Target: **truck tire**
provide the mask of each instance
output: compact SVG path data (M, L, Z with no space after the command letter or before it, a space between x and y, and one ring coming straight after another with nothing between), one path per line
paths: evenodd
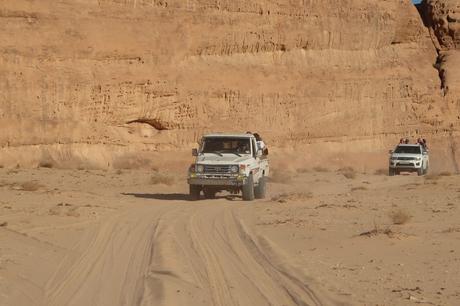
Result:
M208 199L214 199L216 196L216 191L210 188L206 188L206 186L203 190L205 198Z
M250 174L245 185L243 185L242 192L242 196L244 201L253 201L255 197L254 192L254 183L252 174Z
M266 176L265 178L264 176L260 178L258 186L255 187L254 194L256 199L264 199L266 194Z
M395 169L391 168L389 168L389 176L394 176L395 174Z
M189 185L189 190L190 200L192 201L196 201L200 199L201 187L197 185Z
M420 168L418 168L417 171L417 175L420 176L424 175L424 171L422 167Z

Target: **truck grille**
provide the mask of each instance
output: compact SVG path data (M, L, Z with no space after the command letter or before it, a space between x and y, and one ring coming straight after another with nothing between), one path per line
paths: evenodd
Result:
M398 160L412 160L415 158L411 157L398 157Z
M402 167L414 167L414 164L412 163L406 163L408 164L404 163L398 163L397 166Z
M204 173L209 174L227 174L231 173L231 165L205 165L204 168Z

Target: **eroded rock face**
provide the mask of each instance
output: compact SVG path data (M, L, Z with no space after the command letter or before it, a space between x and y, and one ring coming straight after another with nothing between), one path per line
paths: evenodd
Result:
M334 150L379 150L400 135L434 134L444 124L438 73L433 67L437 53L411 1L344 0L338 5L336 0L296 1L135 0L82 0L75 2L50 0L34 1L0 1L0 123L3 161L14 162L17 156L31 148L39 151L45 148L58 160L75 155L83 159L110 160L110 153L95 158L91 146L102 146L110 152L166 149L176 147L189 147L203 131L259 131L272 146L288 147L327 142L342 144ZM146 125L143 129L133 128L129 122Z
M425 4L426 6L426 13L432 36L439 53L438 63L438 67L442 81L442 86L446 95L460 96L460 44L460 0L427 0Z
M438 42L438 48L441 50L451 50L460 48L460 0L426 0L427 14L430 20L431 25Z
M460 96L460 73L459 69L460 65L460 54L459 50L454 49L447 51L440 51L438 57L437 66L439 70L440 77L442 81L442 86L444 95L449 97L456 96Z

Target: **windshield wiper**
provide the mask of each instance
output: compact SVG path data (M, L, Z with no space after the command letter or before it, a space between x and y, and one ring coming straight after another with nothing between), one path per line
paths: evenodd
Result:
M228 152L226 153L234 154L240 157L243 155L238 154L240 153L232 152Z
M210 152L205 152L208 153L212 153L222 157L223 155L221 152L217 151L214 151Z

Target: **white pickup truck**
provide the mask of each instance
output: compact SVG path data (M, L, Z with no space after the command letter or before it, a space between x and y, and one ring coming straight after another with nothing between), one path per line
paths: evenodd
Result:
M190 196L191 200L199 200L202 190L206 198L214 198L217 192L224 191L228 191L234 194L242 193L243 200L250 201L264 198L266 193L267 178L269 174L269 162L267 156L268 152L264 152L259 148L255 137L251 134L211 134L203 136L199 149L193 149L192 153L196 158L195 163L190 166L188 174L188 182L190 190Z
M399 144L395 149L390 151L389 166L389 175L391 176L398 175L402 172L416 172L420 176L425 174L428 172L429 164L429 157L428 152L424 146L417 144Z

